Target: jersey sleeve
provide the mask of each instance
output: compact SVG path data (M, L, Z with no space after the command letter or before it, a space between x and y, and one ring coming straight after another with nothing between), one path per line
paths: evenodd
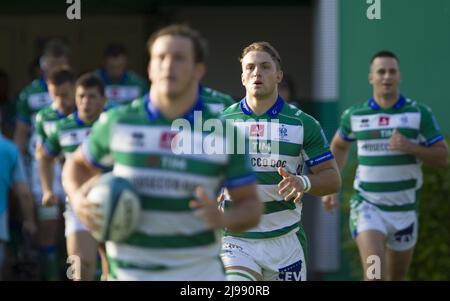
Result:
M332 159L334 158L330 150L328 141L318 121L309 115L305 114L306 118L303 118L303 122L304 136L302 154L308 167L311 167Z
M18 101L17 104L17 120L21 122L23 122L29 125L31 125L31 114L28 102L28 97L29 95L26 90L23 90L19 95Z
M59 121L54 129L53 129L43 143L44 148L46 151L48 155L56 157L57 156L61 153L62 149L59 139L60 127Z
M426 146L430 146L444 139L443 135L441 134L439 125L437 121L430 108L424 105L420 105L421 120L420 125L420 142Z
M44 129L44 123L42 111L41 109L36 116L36 130L35 128L37 140L36 141L37 144L44 144L47 137L47 136Z
M110 110L112 111L105 112L101 114L99 119L93 126L90 134L87 139L83 142L82 146L82 150L85 157L91 164L91 165L103 170L108 170L113 167L113 163L112 156L110 146L112 128L114 125L115 118L115 114L116 110Z
M351 109L348 109L342 113L340 121L340 125L338 131L340 137L346 141L351 142L356 141L355 136L351 128Z

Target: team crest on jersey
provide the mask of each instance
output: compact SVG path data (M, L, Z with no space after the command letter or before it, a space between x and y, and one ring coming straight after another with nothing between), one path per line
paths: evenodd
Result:
M279 129L279 136L280 140L284 140L288 135L288 131L286 127L282 124L280 128Z
M362 120L361 118L360 124L360 128L368 128L370 126L369 119L367 118L363 118Z
M400 120L403 125L409 124L408 123L408 116L405 114L401 116Z
M250 137L263 137L264 135L265 128L263 124L252 124L250 128Z
M177 134L176 132L170 131L166 131L161 133L159 143L159 147L163 149L171 149L172 143L172 142Z
M390 117L388 116L380 116L379 119L379 126L388 126L390 121Z

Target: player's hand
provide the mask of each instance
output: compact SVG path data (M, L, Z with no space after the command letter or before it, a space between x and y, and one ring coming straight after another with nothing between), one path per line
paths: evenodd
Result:
M52 192L54 191L46 191L43 193L42 200L42 205L45 207L50 207L58 204L58 200L57 196Z
M392 150L400 151L406 153L411 153L413 149L416 145L399 132L397 129L394 129L393 133L389 141L389 148Z
M285 201L289 201L294 198L294 203L299 203L303 195L303 189L304 191L303 182L297 177L289 173L283 168L279 167L278 172L283 178L278 184L279 190L279 194L283 197Z
M225 227L225 221L224 214L218 207L217 200L211 199L208 197L203 187L199 186L196 190L196 194L197 198L195 200L191 200L189 204L190 208L196 209L195 214L197 216L210 228L214 229L223 228Z
M88 201L86 196L95 183L98 179L98 177L94 177L83 185L73 196L73 198L70 202L73 208L76 215L83 224L91 231L98 230L103 223L104 217L100 209L99 204L95 204Z
M339 203L338 195L336 194L330 194L332 195L323 196L322 199L322 204L324 208L327 212L331 212L334 208L338 207Z

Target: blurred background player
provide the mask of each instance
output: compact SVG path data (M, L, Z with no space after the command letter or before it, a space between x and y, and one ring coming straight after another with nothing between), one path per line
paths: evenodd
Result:
M172 150L172 140L176 133L171 128L173 120L181 118L188 122L194 122L194 111L201 111L203 120L219 117L208 111L199 93L199 83L205 72L205 50L203 40L199 33L185 26L174 25L162 29L151 36L148 43L150 58L148 72L152 85L150 92L130 106L114 109L102 116L93 128L90 136L66 163L63 172L63 184L78 217L90 228L94 227L96 217L89 214L89 203L85 200L86 186L82 185L99 174L105 168L112 168L115 175L123 177L135 185L143 205L143 216L136 232L122 243L106 242L111 279L128 280L225 280L222 262L219 257L221 240L217 230L226 227L238 232L258 224L261 211L261 205L256 193L255 177L245 155L219 154L206 156L189 153L177 155ZM217 207L216 196L223 182L237 202L232 210L224 214ZM216 139L223 139L222 133Z
M53 261L57 260L58 263L65 263L66 253L64 250L63 235L62 209L65 196L61 182L61 162L51 166L44 164L47 162L41 160L42 156L43 146L52 130L54 129L56 122L72 113L75 109L75 99L74 90L75 74L67 67L55 67L49 74L46 81L52 102L49 106L43 108L36 114L36 159L38 163L41 192L40 199L35 200L39 203L38 208L42 206L49 210L54 211L44 219L39 219L39 232L41 247L47 250L54 248L56 253L55 258L47 258L48 262L45 266L48 270L44 273L48 280L54 279L58 279L59 275L65 264L55 264ZM51 173L51 181L46 175Z
M76 112L58 121L50 134L44 144L44 151L41 158L42 164L46 168L42 170L42 181L49 197L54 195L51 185L53 176L52 171L54 163L58 157L63 154L67 160L80 144L86 139L89 134L93 124L104 110L106 99L104 92L104 85L101 79L93 73L88 73L81 76L76 83ZM78 219L75 215L69 203L66 203L65 220L65 232L67 243L67 252L69 256L76 255L81 259L81 264L80 279L73 280L94 280L96 275L97 259L97 249L98 245L86 228ZM106 267L104 263L103 267L104 275L106 272Z
M35 117L38 111L52 103L48 90L46 80L51 71L55 68L62 66L68 65L69 60L68 55L69 53L67 45L58 39L53 39L46 43L40 61L40 66L43 72L43 76L35 80L23 89L19 95L19 99L17 105L17 121L14 136L14 141L18 146L24 157L25 167L33 195L36 201L40 203L42 198L42 190L39 175L39 170L38 163L34 158L37 135L35 127ZM46 232L44 232L38 237L42 238L40 242L42 254L46 263L44 270L50 273L44 276L45 279L55 279L56 275L55 271L56 263L56 247L50 243L53 241L53 235L46 236ZM58 211L53 207L38 206L37 210L38 214L38 220L44 223L49 220L56 220Z
M306 191L313 195L322 196L340 190L340 174L320 125L317 121L294 106L288 104L279 96L278 87L283 75L280 56L273 46L266 42L256 42L243 49L240 60L242 69L241 81L246 90L246 97L236 104L226 109L222 118L239 122L237 126L246 132L248 140L246 148L250 155L252 165L258 180L258 192L266 207L260 224L244 233L235 233L227 228L223 242L222 259L224 263L228 280L237 281L257 280L282 281L306 280L306 237L301 223L302 207L301 198ZM225 210L233 206L234 199L225 195ZM311 175L300 175L305 164L311 169Z
M421 163L437 168L447 167L448 146L440 132L438 124L430 109L426 106L401 95L399 87L401 77L398 57L390 51L381 51L373 56L370 63L369 82L373 88L373 96L369 100L351 107L342 114L340 126L332 141L331 148L341 171L344 169L351 143L357 140L358 166L354 183L354 193L351 200L350 225L352 235L358 247L363 268L364 280L369 279L368 268L373 264L373 260L368 260L368 256L375 255L380 259L381 280L405 280L412 258L418 235L418 193L423 183ZM324 206L330 210L338 205L337 195L323 197Z
M0 280L3 280L3 270L7 252L6 245L9 239L8 209L9 205L9 201L8 194L11 189L16 199L20 203L21 213L23 217L23 230L30 235L34 235L37 229L35 221L34 210L34 203L31 192L28 186L26 178L23 164L20 153L16 145L6 138L0 133L0 221Z
M109 44L104 51L104 63L102 68L96 71L105 84L105 91L107 99L113 105L120 105L127 104L145 94L148 90L148 83L136 73L128 69L128 65L127 52L125 48L122 44Z

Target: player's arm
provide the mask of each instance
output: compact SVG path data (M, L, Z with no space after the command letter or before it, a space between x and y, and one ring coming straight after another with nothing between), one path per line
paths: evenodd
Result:
M29 124L25 122L18 120L16 124L16 128L14 134L14 142L19 148L22 154L26 154L27 150L27 145L28 139L31 129Z
M230 197L233 201L233 206L224 211L219 209L217 201L208 197L202 187L199 187L196 192L197 196L196 200L191 201L190 207L197 210L196 215L200 217L207 225L214 229L225 228L233 232L243 232L255 226L259 223L260 217L262 213L262 204L257 195L255 182L247 185L229 189L228 190Z
M333 153L334 157L340 172L342 172L343 171L347 161L348 156L351 146L351 142L344 140L341 136L339 132L336 132L335 136L334 136L330 146L331 152Z
M393 150L397 150L405 153L410 154L415 156L426 165L437 168L446 168L448 164L448 146L445 140L441 140L435 143L430 146L418 144L411 141L404 136L396 129L390 139L390 148Z
M67 160L64 165L62 175L62 184L70 202L79 218L88 228L92 229L95 227L92 223L92 218L89 213L89 204L86 199L86 195L90 188L94 184L97 177L101 174L101 170L92 165L84 156L81 145L73 154L70 159Z

